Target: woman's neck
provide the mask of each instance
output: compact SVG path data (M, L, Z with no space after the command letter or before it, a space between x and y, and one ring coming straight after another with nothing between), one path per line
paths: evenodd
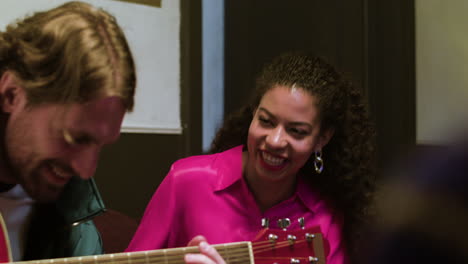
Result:
M296 189L296 177L287 178L283 180L279 181L269 181L263 180L255 175L255 172L248 168L252 168L252 166L245 166L247 163L247 156L244 152L243 159L243 175L251 192L252 192L255 199L261 211L264 212L275 205L280 203L285 200L291 197L294 193Z

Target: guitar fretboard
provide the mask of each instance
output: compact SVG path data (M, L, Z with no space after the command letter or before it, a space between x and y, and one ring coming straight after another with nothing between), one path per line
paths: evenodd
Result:
M188 253L199 253L198 247L182 247L180 248L176 248L134 252L110 254L65 258L61 258L42 260L22 261L13 263L20 264L180 264L185 263L184 259L184 255ZM253 264L253 254L251 242L234 242L236 243L219 244L214 246L228 264L242 264L249 263Z

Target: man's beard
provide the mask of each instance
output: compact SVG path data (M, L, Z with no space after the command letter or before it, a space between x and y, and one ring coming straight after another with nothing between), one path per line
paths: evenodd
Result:
M52 202L58 199L62 192L64 186L55 186L48 183L42 179L40 172L46 166L44 161L40 163L40 164L33 169L29 171L22 171L19 169L15 171L14 166L11 166L13 174L19 183L30 197L39 203L47 203Z

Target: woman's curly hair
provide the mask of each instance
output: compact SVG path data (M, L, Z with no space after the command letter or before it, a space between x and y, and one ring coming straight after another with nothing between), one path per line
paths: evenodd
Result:
M349 252L353 256L361 228L369 219L369 207L374 190L375 172L375 132L372 124L369 120L367 109L362 97L360 90L352 86L350 82L345 80L334 68L323 59L306 53L287 53L278 57L265 67L256 80L256 88L254 96L250 104L242 108L226 119L223 125L218 131L211 147L211 153L219 152L241 144L247 146L248 129L253 117L254 112L266 92L274 87L279 85L304 89L316 98L321 122L321 130L334 129L334 135L323 149L324 170L320 175L315 172L313 164L314 157L311 156L305 166L301 169L301 173L305 175L314 190L318 190L323 198L327 200L333 208L343 216L343 236Z

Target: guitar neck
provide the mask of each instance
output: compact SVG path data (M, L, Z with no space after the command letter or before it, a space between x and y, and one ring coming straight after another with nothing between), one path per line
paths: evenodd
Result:
M329 251L329 245L324 246L322 234L319 227L314 226L307 228L303 228L296 230L276 230L266 228L259 232L253 242L238 242L213 245L223 258L227 264L243 264L247 263L267 264L276 263L280 264L299 263L305 263L326 264L326 256ZM8 244L7 234L0 212L0 263L19 264L180 264L185 264L184 255L190 253L199 253L198 247L184 247L165 249L122 253L108 254L89 256L26 261L11 262L11 256ZM3 238L1 234L5 235Z
M123 253L109 254L89 256L40 260L14 262L17 264L128 264L180 264L185 263L184 259L184 255L188 253L199 253L198 247L182 247L177 248L154 250L133 252ZM234 242L236 243L219 244L214 246L228 264L237 264L254 263L252 247L251 242Z

